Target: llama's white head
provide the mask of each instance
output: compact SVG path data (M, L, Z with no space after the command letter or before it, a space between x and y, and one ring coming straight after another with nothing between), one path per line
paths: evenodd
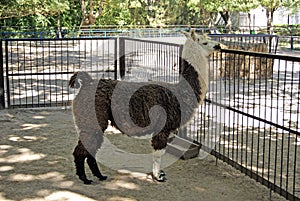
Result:
M187 39L191 39L191 40L196 42L197 43L202 47L204 51L203 53L207 56L214 52L214 51L222 49L221 48L221 44L218 42L213 40L205 34L199 35L195 32L195 29L191 29L190 32L181 31L187 37Z

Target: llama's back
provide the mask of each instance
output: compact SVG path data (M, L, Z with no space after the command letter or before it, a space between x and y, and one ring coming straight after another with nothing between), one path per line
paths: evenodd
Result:
M179 127L181 114L180 105L174 93L174 85L165 83L145 83L127 82L119 81L115 87L112 95L110 98L110 102L111 107L109 111L105 112L109 117L113 126L115 126L123 132L130 135L143 135L139 132L146 132L143 134L150 134L152 128L149 128L150 124L154 125L158 125L162 123L165 113L166 115L167 119L164 126L162 126L164 130L172 131ZM150 109L156 106L160 106L166 113L156 110L152 110L150 115ZM109 103L97 103L100 104L104 104L108 105ZM151 120L151 114L153 118Z

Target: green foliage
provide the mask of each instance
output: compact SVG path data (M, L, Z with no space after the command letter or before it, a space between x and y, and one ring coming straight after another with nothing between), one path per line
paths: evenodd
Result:
M56 28L59 24L58 20L60 19L60 26L65 27L71 29L78 26L78 22L82 17L80 11L80 3L76 0L67 0L69 1L61 0L2 0L0 3L0 26L4 26L17 27L14 29L18 29L18 27L37 27L37 29L49 31L49 27L53 27L53 30L58 29Z
M184 25L188 26L197 25L214 25L215 19L219 12L226 17L233 12L248 12L252 9L261 6L272 11L280 6L284 6L294 11L299 9L300 0L207 0L81 0L0 0L0 26L15 27L13 26L32 27L45 27L45 31L52 27L55 29L76 29L80 26L84 18L81 2L84 2L87 11L92 11L88 9L92 1L93 5L93 11L101 11L92 26L114 25L119 27L126 26L152 26L154 27L168 25Z
M251 9L256 8L257 8L259 4L256 0L213 0L215 1L207 0L203 0L203 5L206 10L210 12L221 12L225 11L234 12L234 11L249 12Z
M300 24L294 25L290 25L284 24L282 25L278 25L274 27L274 33L281 36L300 36Z
M96 25L112 25L119 26L128 25L130 24L132 20L128 9L128 3L127 1L119 0L106 0L103 7L102 14L99 18L96 23Z

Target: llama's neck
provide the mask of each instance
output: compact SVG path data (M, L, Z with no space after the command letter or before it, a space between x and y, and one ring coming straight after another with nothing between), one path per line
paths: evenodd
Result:
M196 96L199 103L200 103L204 100L205 96L208 86L208 61L206 53L196 42L188 38L186 42L183 47L182 58L181 75L182 77L180 82L187 81L192 88Z
M183 85L184 81L185 82L190 86L187 86L183 87L183 91L185 87L191 87L197 99L197 102L201 102L202 101L201 97L203 93L202 90L201 83L199 79L198 73L195 69L189 62L184 59L183 58L182 65L180 81L180 85Z

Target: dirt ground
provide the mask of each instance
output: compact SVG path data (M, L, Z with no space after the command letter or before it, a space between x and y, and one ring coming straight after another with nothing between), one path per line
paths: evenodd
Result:
M91 175L88 169L87 176L95 182L91 185L84 185L76 176L73 162L72 151L77 142L77 134L73 124L71 111L67 109L14 109L14 110L0 110L0 133L1 137L0 146L0 200L28 200L32 201L41 200L57 201L66 200L76 200L87 201L96 200L119 201L131 201L140 200L144 201L160 200L173 201L178 200L201 201L228 200L233 201L270 200L270 190L225 164L219 161L216 166L215 157L209 156L203 159L196 158L184 161L180 159L170 166L164 169L167 175L167 182L163 183L154 182L145 174L127 171L118 171L100 164L101 172L110 178L106 181L99 181ZM150 145L136 146L137 140L119 134L108 136L113 143L121 148L126 148L135 152L149 150ZM279 201L284 199L273 192L271 200Z

